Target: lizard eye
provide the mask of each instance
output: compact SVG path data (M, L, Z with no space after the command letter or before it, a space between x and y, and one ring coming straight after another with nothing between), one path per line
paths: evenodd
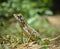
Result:
M17 16L19 20L21 17L21 16Z

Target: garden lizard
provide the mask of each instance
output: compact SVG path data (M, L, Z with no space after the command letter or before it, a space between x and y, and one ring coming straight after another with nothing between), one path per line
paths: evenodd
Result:
M16 19L20 24L20 26L24 32L24 34L29 34L27 35L30 36L33 41L34 38L37 39L35 38L40 39L42 38L40 34L35 30L29 26L27 22L25 20L22 14L13 14ZM32 38L33 36L33 40ZM27 33L25 33L25 32L26 32Z

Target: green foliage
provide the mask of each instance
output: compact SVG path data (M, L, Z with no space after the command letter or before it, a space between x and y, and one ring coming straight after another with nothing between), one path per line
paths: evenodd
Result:
M50 2L50 0L41 0L41 1L38 1L36 0L36 2L32 2L33 1L27 0L25 1L25 0L8 0L8 2L4 2L0 4L0 15L3 15L7 17L12 15L13 13L20 13L20 12L26 15L30 14L29 11L35 9L34 7L37 7L38 6L38 7L41 6L41 8L47 8L47 7L49 8L50 5L49 4L51 4L52 1ZM48 5L47 7L44 6ZM40 2L41 2L41 3ZM39 5L39 6L38 5Z
M2 45L0 43L0 49L2 49Z

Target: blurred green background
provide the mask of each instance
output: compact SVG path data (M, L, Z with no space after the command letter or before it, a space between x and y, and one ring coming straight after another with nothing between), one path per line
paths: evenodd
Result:
M47 18L42 16L53 16L54 14L52 10L51 9L52 5L53 6L52 0L1 0L0 3L0 39L1 37L0 42L1 44L4 40L5 42L7 38L9 38L9 42L8 42L11 46L13 42L16 44L18 44L21 40L21 35L22 31L18 23L14 17L13 14L15 13L19 13L23 14L24 17L28 24L33 28L40 33L42 37L51 38L56 36L60 34L60 31L54 27L50 25L48 19L45 19ZM26 40L27 36L26 38L25 36L24 41L27 42L27 38Z

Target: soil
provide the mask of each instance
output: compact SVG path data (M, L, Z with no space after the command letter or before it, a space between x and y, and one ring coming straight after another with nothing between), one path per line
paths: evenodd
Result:
M52 24L51 25L55 26L55 27L60 29L60 15L55 15L53 16L47 16L48 21Z

